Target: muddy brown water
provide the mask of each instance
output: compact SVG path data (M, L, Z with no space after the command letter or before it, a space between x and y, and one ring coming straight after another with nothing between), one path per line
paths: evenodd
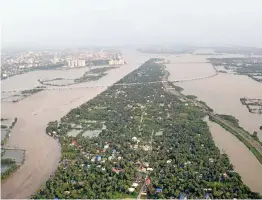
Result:
M216 144L221 151L226 153L229 157L231 162L235 167L235 171L240 174L243 182L247 185L254 191L258 192L262 195L262 183L261 179L262 175L262 166L260 162L255 158L250 150L240 141L233 135L229 132L224 129L219 125L213 122L206 120L210 128L211 133L214 140Z
M220 73L216 76L209 78L200 80L180 82L180 83L175 84L184 88L183 93L189 95L189 94L197 96L201 100L207 103L207 105L214 109L216 113L233 115L239 120L239 124L246 130L252 133L257 130L258 136L262 141L262 132L259 128L262 124L262 114L257 114L249 113L248 109L240 103L240 98L246 97L249 98L257 98L262 99L262 83L257 82L246 76ZM211 64L207 63L206 56L188 55L182 55L178 56L169 56L168 58L172 63L167 65L167 70L170 72L169 81L208 76L214 74L214 70Z
M259 130L259 126L262 125L262 115L249 113L247 108L241 104L239 99L243 97L256 98L262 98L262 84L255 81L245 76L218 73L220 74L210 78L199 80L176 83L176 85L180 86L184 89L183 93L189 95L196 95L200 101L201 100L207 103L207 105L214 109L215 112L221 114L227 114L235 116L239 121L240 126L252 133L253 131L257 131L260 139L262 140L262 131ZM244 183L250 187L252 191L258 192L262 194L262 166L256 158L248 148L229 132L225 130L215 123L209 122L210 128L214 141L219 148L229 155L231 163L235 166L235 170L240 174ZM169 56L168 59L172 61L167 66L167 70L170 72L169 81L207 76L214 74L214 70L211 64L206 62L206 56L194 55L182 55L178 56Z
M54 120L58 120L72 109L93 98L107 88L105 87L96 87L94 88L75 88L71 90L46 90L35 94L17 103L1 103L2 109L2 116L9 117L14 116L18 117L18 121L12 132L10 139L8 140L7 147L25 149L25 163L10 177L1 184L1 198L27 198L37 190L49 177L55 170L58 164L60 157L60 147L57 141L45 134L45 129L48 122ZM236 116L240 121L240 125L249 130L254 130L260 120L262 121L260 116L251 115L245 107L240 104L239 98L244 96L259 97L262 95L262 90L261 85L256 85L250 78L237 76L224 78L229 75L220 74L212 78L189 82L185 82L180 84L185 90L185 94L194 94L204 101L217 112ZM166 66L171 73L169 79L174 80L201 77L214 74L214 70L210 64L206 62L205 56L180 55L178 56L167 56L172 62ZM29 88L33 88L39 85L36 79L50 79L59 77L70 78L75 78L80 76L89 69L81 68L60 72L56 70L32 72L23 75L15 76L1 82L2 90L7 90ZM109 85L114 83L133 70L150 57L155 56L142 54L132 51L124 51L124 57L129 63L117 69L110 70L107 75L99 80L75 85L72 87L84 86ZM235 159L242 159L237 152L226 151L236 169L242 177L244 182L255 191L261 191L256 178L252 185L248 180L248 173L241 171L240 168L244 170L250 168L246 165L252 165L252 172L256 173L258 177L262 177L262 172L260 168L256 168L253 162L244 165L240 162L236 162ZM231 148L237 150L240 148L241 143L232 143ZM255 158L252 154L244 154L250 159ZM228 140L221 136L220 139L226 143ZM216 144L219 145L218 140L214 137Z
M49 121L58 120L66 114L72 109L88 101L106 89L108 87L96 87L94 88L75 88L71 90L45 90L35 94L17 103L11 103L1 102L1 115L7 117L14 116L18 117L17 123L13 129L11 136L6 146L10 148L19 148L25 150L25 163L10 177L6 180L2 182L1 189L1 198L27 198L36 191L43 184L47 181L49 177L56 169L60 159L60 147L58 141L45 134L45 129ZM82 68L65 71L60 73L56 71L42 71L34 72L12 77L1 82L2 90L6 90L24 88L32 88L38 85L37 79L48 79L61 77L61 73L68 78L74 78L82 75L87 69ZM129 63L119 68L110 70L107 75L99 80L81 84L81 86L107 85L111 85L141 65L148 57L139 56L136 52L132 51L124 53L124 57Z

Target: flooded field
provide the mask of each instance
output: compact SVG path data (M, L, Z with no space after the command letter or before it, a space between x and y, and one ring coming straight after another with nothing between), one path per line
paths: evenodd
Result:
M150 57L154 57L154 55L145 55L132 51L124 52L123 57L129 63L119 68L109 70L107 75L96 81L92 81L80 84L72 85L72 89L54 90L45 90L32 95L16 103L2 102L2 115L8 117L15 116L19 117L16 126L12 129L12 134L7 143L7 147L25 149L25 162L14 175L3 182L1 188L2 194L2 198L27 198L39 188L47 180L51 173L55 171L60 158L60 147L57 141L45 134L46 125L53 120L58 120L72 109L86 102L105 90L110 85L114 83L138 67ZM218 113L231 114L240 120L240 125L249 130L255 130L262 120L261 116L257 116L248 112L246 108L241 103L239 99L246 96L250 98L255 98L262 95L262 86L247 77L233 76L232 75L220 74L212 78L178 84L185 88L185 93L195 95L204 101ZM179 56L171 56L165 57L172 62L166 66L171 73L169 79L174 80L200 77L212 75L216 72L203 56L181 55ZM81 76L90 69L86 68L78 68L80 69L37 71L13 77L1 82L2 86L2 90L13 90L38 87L40 84L37 79L48 80L58 78L74 79ZM89 132L85 132L86 136L94 136ZM237 144L233 149L239 149ZM234 159L240 159L239 154ZM88 86L90 88L79 88ZM252 154L249 157L255 158ZM248 175L243 173L244 177ZM247 176L242 179L246 180ZM258 135L262 135L260 131Z
M251 133L258 131L258 136L262 141L262 130L258 130L262 123L262 115L250 113L240 101L240 98L255 98L262 99L262 84L257 82L246 76L244 76L229 74L219 73L218 75L211 78L199 80L176 83L176 85L180 86L184 89L183 93L197 96L201 100L207 103L207 105L214 109L216 113L234 115L239 121L239 125ZM168 59L172 61L171 64L167 65L167 69L170 73L169 80L179 80L187 78L203 77L214 74L214 70L211 64L206 62L205 56L184 55L186 56L169 56Z
M211 78L199 80L180 82L175 84L185 89L182 93L189 95L193 95L197 96L199 100L206 102L216 113L223 114L227 114L235 116L239 121L240 126L252 133L257 130L258 136L262 141L262 131L258 129L262 124L262 115L249 113L247 108L240 103L240 98L246 97L253 98L262 98L262 84L259 83L246 76L241 76L230 74L219 73L219 74ZM228 154L232 163L235 167L236 171L242 176L243 182L249 186L253 190L262 193L262 184L261 180L262 174L262 166L256 158L248 148L230 133L226 131L218 125L210 122L209 123L212 135L217 146ZM169 56L168 59L172 61L167 67L167 69L170 73L169 79L170 81L207 76L214 74L214 70L211 64L206 62L206 57L201 55L186 55L182 56Z
M72 109L88 101L106 89L108 85L111 85L141 65L148 58L139 56L133 49L131 52L124 52L123 58L129 63L121 67L110 70L107 75L96 81L74 85L77 87L71 90L67 89L61 90L45 90L32 95L16 103L12 103L2 102L2 115L7 116L18 116L18 121L12 132L12 134L7 143L7 147L25 149L25 163L15 172L16 173L1 184L2 198L27 198L39 188L49 177L51 173L55 171L60 159L60 147L58 142L44 132L49 121L58 120ZM37 71L17 76L15 76L1 82L3 90L30 88L38 86L38 79L50 79L59 77L65 73L67 78L75 78L81 76L87 69L82 68L78 69L59 72L57 70L49 71ZM83 88L76 88L80 86L98 86L105 85L105 87Z
M220 150L225 152L229 157L231 162L234 166L235 167L235 171L239 173L241 176L244 183L249 186L252 190L257 192L262 193L262 183L261 179L262 175L262 166L260 162L253 156L252 152L247 149L246 146L233 135L229 132L224 129L219 125L215 123L208 120L207 121L213 138L216 144Z
M8 158L14 160L16 160L14 161L18 164L22 164L24 161L24 156L25 152L24 150L14 149L5 149L5 152L3 156L2 157L3 159L7 159Z

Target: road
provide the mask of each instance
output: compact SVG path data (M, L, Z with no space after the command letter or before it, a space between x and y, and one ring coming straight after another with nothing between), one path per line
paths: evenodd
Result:
M257 141L253 139L251 135L240 128L234 125L213 112L209 111L209 108L195 100L190 99L186 97L186 96L182 94L177 92L174 88L165 88L171 93L175 95L179 95L178 94L183 98L190 102L195 104L202 108L204 111L205 109L206 114L212 117L216 120L217 120L222 124L227 127L235 131L239 135L249 142L249 144L253 147L258 151L261 156L262 154L262 145ZM260 159L259 161L261 162Z
M143 185L142 185L138 195L137 198L138 199L140 199L142 192L146 190L145 186L146 188L146 181L148 177L149 173L149 171L146 172L146 177L145 177ZM153 130L150 138L150 145L149 156L152 152L152 150L153 146L152 148L153 136L154 132Z

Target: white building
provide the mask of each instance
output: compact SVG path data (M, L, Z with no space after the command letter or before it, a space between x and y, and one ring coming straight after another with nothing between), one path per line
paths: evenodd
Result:
M67 66L71 68L78 67L86 66L85 65L85 60L75 59L71 60L68 60L67 62Z
M85 60L77 60L77 66L80 67L85 66Z

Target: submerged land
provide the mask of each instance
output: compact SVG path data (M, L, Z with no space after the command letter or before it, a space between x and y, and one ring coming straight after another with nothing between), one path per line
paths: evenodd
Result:
M57 171L47 182L44 188L40 189L32 198L143 198L200 198L262 198L259 194L253 192L245 185L229 160L227 155L219 151L212 138L207 124L203 119L206 115L206 111L193 100L183 99L183 96L169 91L173 86L169 82L161 83L167 78L168 74L162 65L149 60L138 69L125 77L92 100L72 110L59 121L50 122L46 130L48 135L58 138L61 145L62 156ZM100 130L99 137L87 137L84 132ZM74 129L80 129L79 133L74 137L67 134ZM133 83L139 83L139 87L134 87Z
M130 64L117 67L107 66L87 68L33 72L9 78L2 83L7 99L13 91L26 94L27 98L22 99L15 103L2 101L2 110L5 116L18 116L18 121L6 143L9 148L24 149L24 164L13 174L2 182L2 198L28 198L32 193L34 197L65 198L81 198L98 198L97 191L105 198L146 198L166 197L183 198L188 197L211 198L218 197L223 198L244 196L257 199L257 193L252 193L245 185L257 192L262 193L262 187L260 179L262 173L261 156L261 117L249 111L239 100L245 96L257 99L262 99L259 82L244 76L221 73L208 62L207 55L166 55L130 54L126 58ZM209 158L203 158L206 163L200 164L194 160L202 157L211 146ZM99 189L95 186L96 178L101 180L107 190ZM116 83L122 77L135 69L151 57L155 57L144 64L140 68ZM213 162L223 167L203 173L207 167L213 167ZM231 196L227 195L233 191L224 189L224 183L236 188ZM199 131L201 136L211 137L200 142L195 136ZM246 98L251 111L256 111L253 104ZM38 80L44 81L45 88L39 88L43 85ZM52 172L55 172L50 180L46 182ZM237 184L230 178L237 177ZM186 185L187 179L194 185ZM236 81L241 90L236 89ZM159 157L151 158L152 153ZM226 160L224 164L220 164L221 160ZM227 100L228 104L220 103ZM191 137L190 146L188 135ZM62 153L60 158L60 144ZM125 169L130 166L131 171ZM249 163L248 169L245 163ZM80 82L75 84L75 80ZM240 187L242 192L238 192Z

